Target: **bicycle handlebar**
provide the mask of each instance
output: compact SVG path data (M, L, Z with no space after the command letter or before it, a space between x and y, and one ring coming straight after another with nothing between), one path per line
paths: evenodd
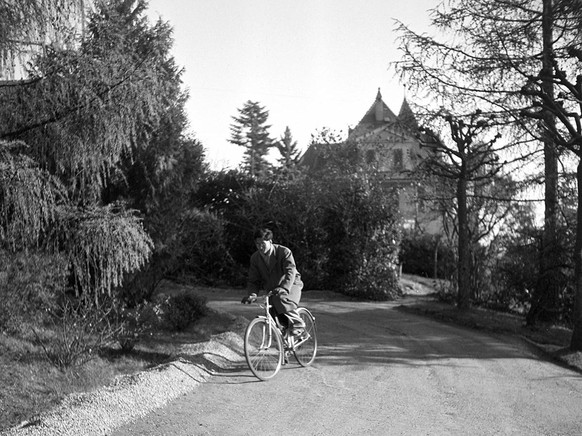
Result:
M244 300L248 297L243 298L242 304L249 304L256 303L259 298L259 294L262 292L260 291L257 293L253 293L248 296L249 297L253 296L254 294L254 298L252 298L252 300L246 301ZM265 300L270 297L277 294L274 293L274 289L270 291L269 291L264 295L261 297Z

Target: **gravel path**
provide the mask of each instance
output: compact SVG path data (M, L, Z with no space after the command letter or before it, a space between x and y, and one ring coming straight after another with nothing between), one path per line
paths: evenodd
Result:
M244 358L242 338L235 333L228 332L215 336L208 342L184 345L174 361L139 373L120 377L111 385L93 392L68 396L58 407L17 427L1 433L2 436L46 436L69 435L82 436L110 434L114 429L145 415L174 399L190 392L216 372L231 367L234 363L241 362Z

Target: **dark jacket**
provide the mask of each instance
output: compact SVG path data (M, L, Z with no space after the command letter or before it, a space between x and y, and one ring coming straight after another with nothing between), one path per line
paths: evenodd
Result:
M275 288L279 287L283 288L289 292L289 298L297 303L299 302L303 285L300 274L297 270L291 250L286 247L277 244L273 244L274 252L271 256L268 266L258 250L251 256L250 263L247 289L251 292L257 292L261 290L270 291Z

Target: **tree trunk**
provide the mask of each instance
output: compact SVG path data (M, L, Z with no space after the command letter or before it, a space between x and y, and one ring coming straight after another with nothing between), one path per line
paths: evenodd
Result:
M574 253L574 265L575 301L573 309L573 317L574 327L570 345L571 350L578 351L582 351L582 197L578 194L577 211L577 218L576 237ZM577 171L577 188L580 195L582 188L582 159L580 156Z
M457 183L458 219L458 275L457 280L458 284L457 307L460 309L469 309L471 300L470 277L470 260L469 235L467 209L467 182L464 175L461 175Z
M440 236L437 236L434 250L433 267L433 277L435 280L439 278L438 275L438 255L440 243L441 240Z
M544 218L544 226L539 275L534 292L531 308L527 316L527 325L534 325L540 321L545 322L554 322L559 314L560 272L559 264L560 260L558 244L556 234L557 230L557 195L558 177L557 154L554 142L548 135L544 135L544 162L545 190L544 203L545 207ZM542 31L543 46L542 69L542 87L546 95L553 99L554 94L552 57L553 49L553 13L552 0L543 0ZM552 131L555 124L555 117L551 112L546 110L544 114L544 122Z

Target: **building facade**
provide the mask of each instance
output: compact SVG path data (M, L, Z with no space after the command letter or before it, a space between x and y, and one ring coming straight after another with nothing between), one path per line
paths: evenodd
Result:
M340 144L312 144L302 157L301 164L310 170L315 171L325 165L326 155L347 146L355 147L360 160L364 166L379 172L386 188L396 188L398 193L399 209L405 228L432 234L442 233L442 215L432 205L427 203L425 194L430 187L423 186L414 173L420 162L434 154L435 150L421 133L416 119L405 98L398 114L394 114L382 99L379 88L375 100L358 124L349 131L346 141Z

